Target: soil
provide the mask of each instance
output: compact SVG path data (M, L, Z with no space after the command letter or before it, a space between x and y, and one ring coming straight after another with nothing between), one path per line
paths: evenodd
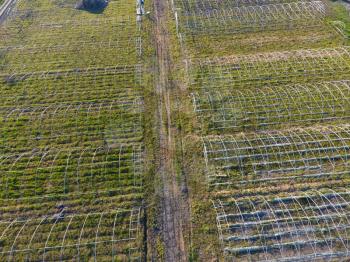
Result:
M183 202L180 188L176 179L177 175L174 161L176 148L175 145L175 136L172 129L171 109L172 107L172 91L176 87L172 81L169 81L171 72L173 68L169 47L170 47L170 36L166 26L167 24L166 5L165 1L159 0L154 0L155 18L155 35L158 70L158 77L156 83L156 92L158 100L158 108L157 117L158 121L159 153L159 161L157 173L159 175L162 187L161 192L161 199L160 203L162 236L164 248L164 257L165 261L187 261L187 256L185 248L185 244L183 234L183 227L182 216Z

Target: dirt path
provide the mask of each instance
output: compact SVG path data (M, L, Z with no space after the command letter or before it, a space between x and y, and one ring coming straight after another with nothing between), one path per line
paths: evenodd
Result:
M171 105L171 91L174 87L171 81L169 81L172 67L169 45L170 41L169 33L167 29L166 2L163 0L154 0L155 20L155 32L158 72L156 84L156 89L158 104L157 120L158 118L159 154L158 174L160 178L162 187L161 192L161 210L162 236L164 245L165 261L187 261L187 259L182 229L181 214L181 195L176 178L176 173L174 161L175 157L175 140L172 132Z

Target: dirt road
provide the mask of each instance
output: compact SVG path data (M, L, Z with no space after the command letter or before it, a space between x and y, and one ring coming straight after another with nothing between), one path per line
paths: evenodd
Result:
M167 31L166 1L162 0L154 0L155 20L155 35L156 45L158 74L156 84L156 89L158 104L157 120L158 118L159 155L158 174L160 178L162 187L161 194L161 210L162 236L164 245L165 261L187 261L187 257L185 247L182 229L181 202L181 195L176 178L176 173L174 160L175 158L175 139L172 133L171 104L171 91L174 87L173 83L169 80L172 67L170 52L169 48L170 39L168 29Z

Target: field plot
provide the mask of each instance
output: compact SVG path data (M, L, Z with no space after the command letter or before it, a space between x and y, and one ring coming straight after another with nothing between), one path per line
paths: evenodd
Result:
M97 148L80 148L58 149L48 148L44 150L36 150L33 152L27 152L16 155L2 155L2 169L1 198L16 198L54 194L68 194L71 192L80 192L99 191L117 188L127 189L128 186L137 187L142 185L142 160L141 156L142 148L135 146L121 146L118 148L101 147Z
M279 0L281 1L275 0L249 0L227 1L229 0L224 1L214 0L215 1L207 0L175 0L178 7L188 12L200 10L200 11L221 10L228 9L234 7L256 6L260 6L272 4L287 4L292 3L299 2L299 0ZM307 0L306 2L311 2L314 0Z
M36 2L24 3L17 6L17 12L11 22L6 25L0 34L0 52L1 56L0 73L7 74L42 71L57 71L74 68L102 67L131 64L136 64L140 53L142 44L135 18L123 15L119 16L107 15L112 11L124 13L133 11L133 7L117 2L111 2L110 6L112 10L103 15L86 17L86 12L78 11L72 12L74 4L70 7L61 7L57 4L49 3L35 10ZM50 14L57 12L55 15L56 19Z
M144 198L144 164L143 121L144 103L143 92L145 75L141 58L142 50L142 37L134 16L134 1L111 1L102 13L94 13L73 9L77 1L61 1L36 0L18 2L14 14L0 28L0 120L1 124L0 149L1 174L0 179L0 256L3 260L22 261L66 261L70 260L125 261L140 260L143 255L142 250L143 231L141 221L145 212L141 208Z
M228 88L223 91L218 90L203 92L197 92L192 94L194 109L195 113L200 117L204 130L215 131L235 132L247 130L266 130L271 128L280 129L291 126L306 125L304 126L325 122L345 122L349 120L350 104L350 83L346 80L341 81L321 82L310 84L299 84L265 87L257 87L242 89L232 89Z
M94 40L95 36L90 36L89 43L85 36L73 43L67 42L62 42L61 38L55 41L54 37L63 37L59 33L55 34L55 31L65 30L67 25L51 29L50 25L44 28L44 32L49 31L50 33L40 33L32 40L37 42L37 45L31 46L7 46L0 49L3 58L1 64L0 72L3 74L12 74L20 72L51 71L57 71L74 67L78 68L93 67L99 66L100 67L114 66L117 60L119 65L123 65L127 63L136 63L137 55L139 51L135 48L138 43L136 39L128 38L115 40L109 39L100 42ZM102 32L102 34L119 36L119 34L126 35L130 33L132 26L126 28L123 24L120 29L116 24L116 29L109 32ZM78 27L88 35L90 30L94 28L99 31L99 27L105 28L104 24L99 24L97 20L95 25L86 24L86 26L74 25L75 24L68 25L73 28ZM114 24L114 21L105 21L106 25L108 23ZM96 48L103 50L103 52L95 52ZM73 34L77 37L77 35L73 30ZM42 46L44 42L47 46Z
M204 32L209 33L214 32L217 30L224 31L228 33L241 33L262 30L278 30L292 27L294 26L311 27L321 23L326 14L326 7L322 1L295 1L297 2L279 3L275 3L267 4L263 3L255 5L245 5L241 6L237 3L225 7L225 5L207 6L193 6L189 5L185 10L183 14L185 30L188 30L195 34Z
M334 176L334 179L348 177L348 162L350 146L349 141L349 126L337 126L335 127L324 127L320 130L311 128L308 129L273 132L273 131L256 134L245 134L234 136L229 136L207 137L203 139L205 148L204 153L209 170L215 171L209 174L209 181L215 185L222 185L235 183L270 182L290 180L297 181L297 179L316 179L320 180L325 177Z
M328 3L323 1L235 1L178 0L174 2L174 10L180 39L187 50L187 55L195 57L210 57L222 55L242 54L261 51L326 47L332 47L347 41L341 36L343 28L338 26L334 26L333 20L338 20L337 15L331 12Z
M203 218L203 211L206 207L202 199L212 199L221 248L217 253L229 261L344 261L350 256L348 243L349 223L349 162L350 152L349 105L350 49L337 27L339 15L332 9L334 4L324 1L220 1L174 0L174 7L178 36L184 49L190 95L194 112L200 124L197 134L201 134L204 162L194 165L197 170L205 166L201 180L206 181L208 196L195 198L193 206L198 208L196 223L202 226L197 232L203 234L212 228L209 221ZM214 245L197 238L198 256L208 248L213 252Z
M39 219L17 220L0 223L1 240L4 247L0 249L0 257L3 261L7 260L20 261L55 261L82 260L87 261L91 259L109 261L121 261L138 259L140 256L140 251L135 245L135 241L140 241L140 209L136 209L129 212L124 212L116 211L96 213L89 213L85 215L71 215L51 217L44 217Z
M66 23L62 25L48 25L41 28L37 28L38 32L37 34L33 32L32 36L36 35L33 39L37 45L29 46L7 46L0 49L3 58L1 64L0 72L5 73L31 72L40 71L57 71L74 67L78 68L93 67L97 66L101 67L114 66L117 60L119 65L123 65L127 63L136 63L138 51L135 47L138 43L135 39L128 37L121 39L106 39L106 41L94 41L100 37L88 32L93 30L100 31L100 28L109 28L104 25L111 23L116 27L99 33L101 38L102 34L115 36L122 35L127 36L132 33L132 29L136 29L136 25L125 26L122 22L120 26L112 20L108 20L101 24L98 20L83 25ZM67 42L62 41L59 32L68 28L72 28L72 33L76 39L78 35L73 29L77 27L84 32L85 36L74 42L74 38ZM124 21L124 23L130 24L131 21ZM101 52L95 52L97 47Z
M327 26L321 29L317 27L311 28L303 28L278 31L258 31L253 33L237 34L201 34L188 36L186 35L180 35L184 41L184 45L188 51L190 57L212 57L236 54L248 54L257 52L261 52L281 50L292 50L312 48L331 47L335 47L342 43L348 42L341 35L335 32L334 28Z
M67 148L88 145L102 146L106 144L110 146L142 141L142 119L143 105L141 89L141 70L139 66L128 66L130 67L94 69L51 74L45 73L41 74L17 75L8 76L0 86L1 91L3 95L0 99L2 105L0 109L0 117L2 124L1 148L7 152L12 151L20 152L34 147L41 147L59 145Z
M321 49L312 49L266 53L262 53L251 55L224 57L212 59L205 59L197 61L193 60L190 75L191 86L205 90L245 87L256 86L274 85L315 81L342 79L347 77L350 69L350 51L349 47L337 47L339 48Z
M345 257L349 256L349 241L348 237L349 225L349 200L350 194L347 189L340 189L336 192L332 190L296 192L292 195L287 193L280 196L270 196L266 197L257 195L241 197L232 197L222 201L214 202L217 213L217 220L220 233L220 238L227 254L241 261L268 261L272 260L285 261L340 261Z

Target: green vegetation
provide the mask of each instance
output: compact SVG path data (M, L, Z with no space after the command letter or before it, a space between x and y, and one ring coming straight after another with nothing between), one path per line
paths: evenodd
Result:
M70 260L74 259L89 260L95 257L98 261L115 260L120 261L140 259L144 255L142 241L144 236L141 224L144 214L142 207L145 197L145 190L152 181L144 177L150 172L145 168L144 111L144 98L147 93L150 76L143 66L144 60L152 51L147 49L143 50L143 41L148 41L138 29L134 15L134 1L111 1L103 13L97 14L74 9L76 1L61 1L35 0L31 1L20 1L12 18L0 27L0 102L1 140L0 213L2 238L0 242L0 257L4 260ZM150 26L144 22L146 34Z
M294 126L302 125L306 126L324 122L346 123L349 117L349 81L333 81L331 82L319 82L312 84L299 84L289 85L260 87L260 88L251 87L243 93L239 90L210 91L192 94L195 110L201 120L203 130L207 130L228 133L242 131L277 129L282 129ZM306 103L309 107L303 107ZM322 92L318 91L322 88Z
M76 0L32 0L19 2L11 18L0 27L0 260L17 261L122 261L165 260L169 251L163 237L164 223L174 222L176 229L182 230L183 239L174 245L184 246L190 261L238 260L253 261L280 259L343 259L350 248L348 239L350 206L349 184L350 130L348 123L350 116L350 17L344 3L336 2L287 0L247 1L177 0L168 2L173 6L163 15L175 17L166 23L167 29L154 27L155 19L151 1L145 1L150 12L139 25L135 18L135 1L111 0L105 10L98 13L75 9ZM159 212L169 208L179 220L161 221ZM154 178L158 168L172 173L168 185L163 177ZM176 207L164 207L164 190L169 190L167 197ZM155 80L160 71L165 83ZM164 137L160 137L158 128L164 130Z
M339 1L335 1L337 2L330 2L329 4L331 8L331 16L327 19L329 23L333 25L341 31L345 36L345 37L349 38L350 34L350 18L348 12L348 11L345 6L346 4Z
M341 36L349 29L345 7L337 3L327 3L327 6L320 7L321 1L309 1L305 2L289 1L273 8L274 1L264 1L263 9L259 9L253 2L235 2L236 7L232 7L231 1L220 1L220 5L216 6L214 2L181 0L175 1L175 5L181 8L178 15L179 27L187 50L186 57L218 57L222 56L284 50L292 50L327 47L335 47L349 42ZM289 7L289 16L285 13ZM299 5L304 6L298 8L293 5Z
M191 195L192 219L192 253L195 260L202 261L213 259L235 259L241 261L255 261L279 259L307 259L312 256L340 258L346 256L347 244L338 249L348 233L348 225L345 221L328 220L336 213L347 218L348 204L342 209L334 205L346 201L348 195L344 193L349 185L348 159L349 151L348 121L349 117L349 92L348 83L350 62L348 48L349 14L343 4L320 1L290 1L283 3L272 1L236 1L233 7L232 1L176 0L174 12L178 22L179 34L186 66L185 79L188 89L187 96L191 96L192 108L183 113L188 139L186 150L187 155L195 153L192 160L187 165ZM332 249L324 250L330 239L337 238Z

